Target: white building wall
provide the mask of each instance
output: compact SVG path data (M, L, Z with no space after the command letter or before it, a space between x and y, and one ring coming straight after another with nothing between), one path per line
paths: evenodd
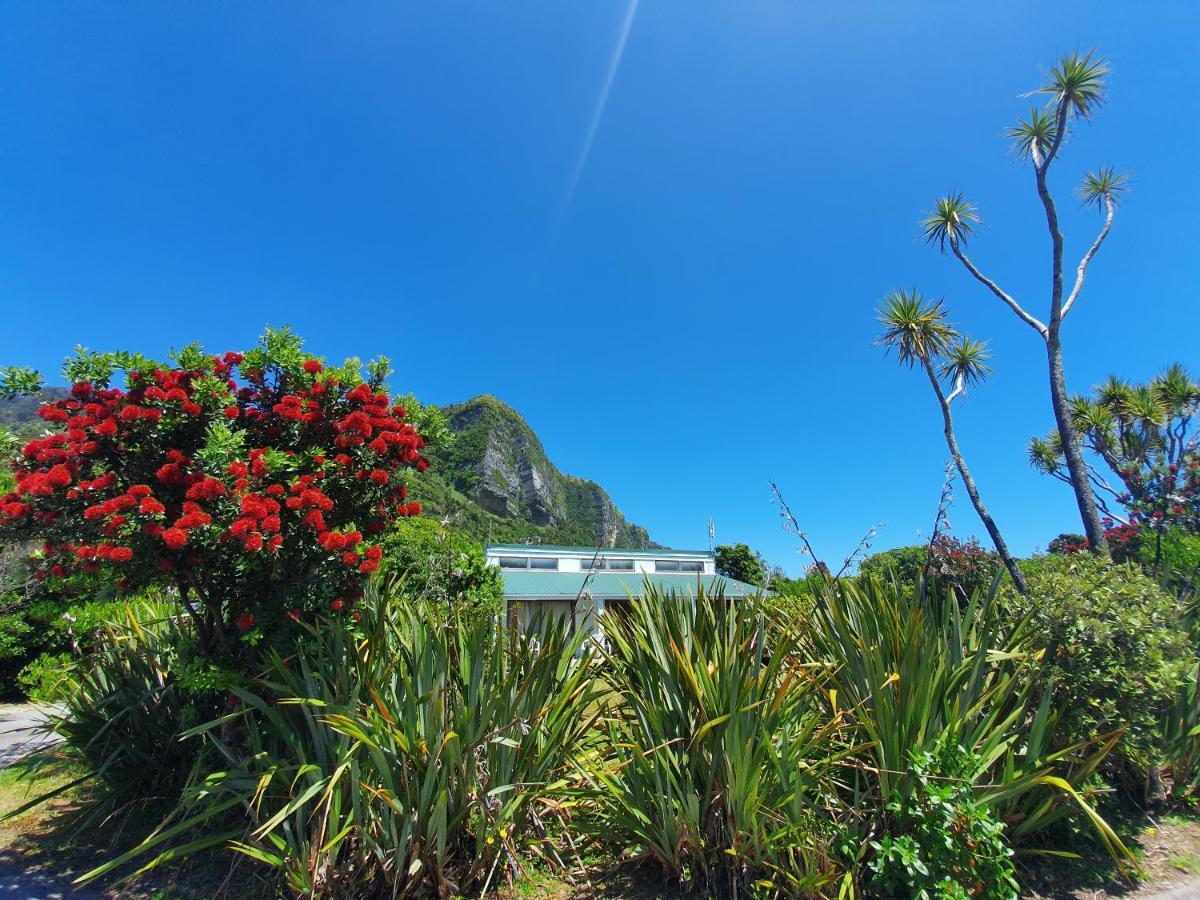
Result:
M499 556L532 556L558 558L558 572L587 572L595 555L595 551L559 551L531 546L527 547L500 550L489 548L486 555L486 562L491 565L499 565ZM635 555L623 554L620 550L604 551L603 557L611 559L632 559L634 563L634 574L654 574L656 559L665 559L694 562L698 561L703 563L703 575L715 575L715 562L710 555L703 553L694 554L675 551L665 551L660 555Z

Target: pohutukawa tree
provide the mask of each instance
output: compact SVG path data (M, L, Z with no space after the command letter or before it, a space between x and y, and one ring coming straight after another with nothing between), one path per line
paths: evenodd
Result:
M1088 541L1094 552L1107 553L1107 543L1070 407L1063 366L1062 325L1080 298L1089 266L1110 232L1119 200L1127 186L1127 177L1106 166L1086 175L1078 192L1082 202L1100 209L1103 218L1100 230L1079 261L1069 291L1065 289L1063 270L1064 242L1056 204L1048 185L1048 176L1075 121L1090 119L1103 102L1108 65L1093 52L1068 54L1052 67L1044 84L1031 94L1049 97L1044 107L1032 107L1028 116L1006 131L1016 153L1031 164L1036 188L1050 236L1051 278L1047 319L1043 322L1012 294L982 272L966 254L966 246L979 219L976 207L959 192L940 198L921 224L927 240L951 251L969 273L1005 305L1044 342L1048 364L1051 403L1068 478L1073 489Z
M949 322L942 300L928 301L917 290L907 291L900 289L889 294L880 309L878 320L885 329L878 342L888 351L895 352L898 362L911 368L918 365L926 375L940 407L946 443L974 508L1018 590L1028 594L1028 586L1015 559L1009 551L999 529L985 506L958 444L950 406L971 386L982 383L990 373L986 343L959 334ZM948 395L943 389L943 379L951 389Z
M356 359L332 369L303 351L300 339L286 330L266 332L258 348L211 357L193 345L174 355L170 366L132 354L80 354L66 365L70 397L41 406L40 415L59 430L27 443L14 463L16 490L0 498L0 540L40 541L35 575L52 583L82 572L110 578L128 592L166 583L194 622L202 648L213 657L235 653L241 641L252 643L317 613L352 615L364 581L380 564L379 534L397 517L419 514L420 504L408 501L402 475L409 468L424 469L423 439L381 389L388 372L385 360L368 365L366 379ZM124 388L110 384L119 371L125 374Z

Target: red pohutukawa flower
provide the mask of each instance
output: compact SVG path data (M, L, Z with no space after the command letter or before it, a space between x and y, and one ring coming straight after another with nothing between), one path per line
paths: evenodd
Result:
M407 419L407 412L380 391L377 369L369 382L350 381L345 369L327 370L319 360L303 357L299 340L286 331L269 333L254 353L205 357L189 348L185 365L148 367L128 371L125 388L110 387L104 378L79 379L65 398L42 405L38 415L59 431L26 443L14 465L16 490L0 497L0 540L38 541L43 547L34 560L38 578L54 580L85 572L108 578L130 592L165 581L202 621L200 638L212 653L225 652L220 636L247 630L256 620L243 609L251 597L264 624L303 617L305 610L340 612L379 564L382 553L375 540L393 519L421 513L401 483L404 469L425 469L424 441Z

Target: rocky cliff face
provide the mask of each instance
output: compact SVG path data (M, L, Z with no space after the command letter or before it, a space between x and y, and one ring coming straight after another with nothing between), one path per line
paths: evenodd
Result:
M628 522L600 484L563 474L550 462L538 438L516 411L494 397L483 396L443 409L454 439L448 448L432 451L433 469L454 488L484 510L504 520L523 520L556 535L553 540L581 544L640 548L654 546L646 530Z

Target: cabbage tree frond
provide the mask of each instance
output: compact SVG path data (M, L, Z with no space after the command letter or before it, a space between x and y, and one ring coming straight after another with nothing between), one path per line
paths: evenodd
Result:
M948 348L940 371L943 378L967 387L983 383L993 371L987 363L992 357L986 340L976 341L967 336L962 336Z
M1151 387L1165 409L1178 413L1190 405L1200 403L1200 384L1194 382L1183 365L1176 363L1168 367L1164 373L1153 380Z
M1064 107L1068 115L1072 114L1088 120L1103 103L1106 91L1105 79L1110 72L1109 64L1094 49L1086 52L1076 50L1064 55L1050 70L1043 85L1030 93L1050 96L1050 104L1055 107Z
M943 300L929 301L916 290L899 289L888 293L878 311L877 319L884 329L877 342L888 351L894 351L900 363L911 366L917 362L932 361L946 353L957 335L948 320Z
M1044 108L1031 107L1028 118L1018 119L1017 124L1006 129L1005 136L1012 142L1011 151L1020 158L1040 160L1054 143L1057 132L1057 125L1054 113Z
M1113 167L1103 167L1086 175L1077 193L1082 205L1093 206L1102 211L1109 202L1116 205L1120 197L1129 191L1127 174L1117 172Z
M965 245L973 233L974 227L980 220L975 206L960 192L954 192L936 200L934 209L928 212L921 222L922 233L928 243L937 243L944 252L946 242Z
M1044 474L1050 474L1058 470L1063 465L1063 457L1061 449L1061 441L1056 443L1053 439L1057 434L1051 437L1031 439L1028 449L1028 454L1031 465L1036 469Z

